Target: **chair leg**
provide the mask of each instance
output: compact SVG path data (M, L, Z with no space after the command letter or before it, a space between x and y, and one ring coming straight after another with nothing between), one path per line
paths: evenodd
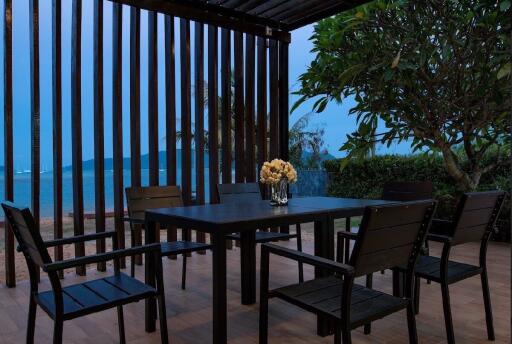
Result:
M298 224L296 225L296 229L297 239L296 237L297 243L297 250L300 252L302 252L302 245L301 228L300 224ZM298 262L299 276L299 283L303 283L304 281L303 264L302 262Z
M334 344L342 344L341 339L342 341L341 335L341 331L340 327L337 326L335 329L334 336Z
M415 315L415 310L413 306L413 302L414 301L410 300L407 309L407 321L408 325L409 341L410 344L414 344L418 343L418 339L416 326Z
M441 283L442 297L444 314L446 330L448 344L454 344L455 340L453 326L451 311L449 291L448 284L446 283Z
M135 263L136 257L137 256L133 255L131 256L130 257L131 266L130 269L130 273L131 277L134 277L135 273ZM134 247L135 245L135 235L136 235L135 231L132 230L131 233L131 247Z
M158 296L158 303L159 311L160 323L161 343L163 344L167 344L168 342L168 332L166 314L165 298L164 293L160 293L162 294Z
M414 282L414 293L413 297L414 299L414 310L416 315L419 314L420 302L420 292L421 280L419 277L415 277Z
M494 328L493 324L492 307L490 297L489 287L487 273L486 269L484 268L481 274L481 278L483 295L485 310L488 339L494 341L495 339Z
M117 308L118 318L119 340L119 342L122 344L126 343L125 333L124 320L123 310L122 306L118 306Z
M31 294L30 298L29 305L28 324L27 325L27 334L26 343L29 344L33 344L34 342L35 324L37 305L34 299Z
M339 263L343 263L344 261L344 243L345 239L340 236L338 236L337 245L337 254L336 261Z
M366 287L370 289L372 288L373 280L373 275L371 274L367 274L366 277ZM364 325L364 334L367 335L371 333L371 322Z
M267 296L260 294L260 299L259 322L259 344L267 344L268 342L268 300Z
M348 328L346 328L341 330L342 338L342 344L351 344L351 330Z
M185 290L186 284L186 270L187 258L186 254L183 254L183 261L182 274L182 278L181 289L184 290Z
M61 320L55 320L54 322L54 326L53 343L56 344L62 344L63 332L63 321Z

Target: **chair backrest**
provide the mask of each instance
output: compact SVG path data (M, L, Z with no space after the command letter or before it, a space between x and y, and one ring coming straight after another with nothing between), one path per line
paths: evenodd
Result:
M353 252L350 259L350 265L354 266L356 277L395 267L413 268L428 230L435 207L435 200L426 200L397 204L366 207Z
M20 250L23 252L30 270L31 263L39 267L43 267L43 265L51 263L52 261L45 246L40 233L36 230L35 221L29 209L18 207L10 202L2 203L2 204L7 220L11 227L18 242Z
M494 227L498 216L502 207L505 197L505 193L501 191L492 191L488 192L476 192L463 194L458 204L455 217L455 223L452 242L452 245L456 245L471 242L479 241L488 238Z
M234 203L252 201L262 200L260 189L258 183L235 183L233 184L218 184L217 188L219 196L219 203Z
M429 181L423 181L421 182L393 182L385 184L383 189L382 200L401 201L405 202L410 201L432 199L433 197L433 184Z
M149 209L153 209L171 207L179 207L183 205L182 195L179 186L150 186L146 187L128 187L125 189L129 216L136 218L144 218L145 211Z

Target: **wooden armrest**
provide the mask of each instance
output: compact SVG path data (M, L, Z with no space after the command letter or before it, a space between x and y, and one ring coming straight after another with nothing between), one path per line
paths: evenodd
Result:
M121 258L129 256L161 251L161 245L158 243L153 244L141 246L104 253L94 255L75 258L56 262L43 265L43 271L47 272L58 271L83 265L107 261Z
M331 270L340 273L344 275L352 275L354 272L354 268L349 265L338 263L334 261L324 258L308 254L298 251L290 249L280 246L272 244L263 244L261 247L262 251L262 255L271 253L277 255L311 265Z
M116 235L116 231L106 231L102 232L84 235L70 237L66 238L50 240L44 242L46 248L47 247L61 246L63 245L76 243L95 240L106 238L111 238Z
M358 236L358 233L354 233L345 231L339 231L338 233L337 231L338 238L340 238L352 240L356 240Z
M428 233L427 236L426 240L439 242L444 243L450 243L452 240L452 238L448 236L444 235L436 234L432 234Z

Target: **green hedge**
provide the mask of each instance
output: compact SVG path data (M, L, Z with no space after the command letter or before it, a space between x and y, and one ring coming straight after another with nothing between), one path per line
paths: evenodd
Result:
M340 173L340 160L329 160L324 162L324 166L329 174L330 179L328 193L334 196L341 197L378 199L381 195L384 184L395 181L431 181L434 186L435 197L439 202L437 216L441 218L450 218L453 213L456 202L461 193L445 170L442 158L422 155L407 156L383 155L359 161L353 161ZM479 188L481 191L498 189L510 191L509 169L505 166L489 174L482 176ZM500 217L499 227L500 231L494 235L496 240L505 241L510 241L510 202L508 202Z

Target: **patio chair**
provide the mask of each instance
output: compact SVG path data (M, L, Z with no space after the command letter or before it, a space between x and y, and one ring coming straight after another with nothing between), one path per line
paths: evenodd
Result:
M161 343L168 343L164 287L163 283L160 244L155 244L133 248L118 250L116 232L112 231L53 240L44 242L40 234L36 229L33 217L29 209L16 207L13 203L1 203L7 219L19 244L18 251L22 251L27 264L30 277L30 296L26 343L34 343L35 324L37 304L54 320L53 343L62 343L63 333L63 322L72 319L112 308L117 307L120 343L125 343L123 305L149 298L156 298L158 302L160 323ZM110 252L53 262L47 248L111 237L114 250ZM65 269L114 260L114 275L64 287L62 288L58 273ZM148 259L154 259L156 268L156 287L143 283L120 272L118 260L133 254L145 254ZM45 291L38 291L38 274L40 268L47 273L51 286L51 290Z
M416 182L409 182L391 182L384 185L381 199L385 200L402 202L433 199L433 187L432 182L428 181ZM357 238L357 234L350 231L350 225L348 223L347 225L348 230L337 232L337 262L348 262L350 251L350 240L354 240ZM372 274L366 275L366 286L371 288L373 278ZM364 334L370 334L371 330L371 326L369 324L364 327ZM424 250L428 251L428 244L425 244ZM382 269L381 274L386 273ZM346 220L350 223L350 218Z
M367 207L365 211L352 254L348 264L340 263L270 244L262 245L260 289L260 344L267 344L268 328L268 299L276 297L323 317L334 326L334 343L351 344L351 330L406 308L410 343L417 343L413 294L414 267L430 223L435 206L435 201L419 201L401 204ZM295 260L329 271L335 274L301 283L269 290L269 258L271 254ZM406 282L405 295L401 297L394 296L353 283L355 278L384 269L393 268L397 266L405 267Z
M129 187L125 189L129 217L124 219L130 223L131 233L131 242L132 248L135 244L135 237L136 233L144 228L144 214L146 210L151 209L171 207L180 207L184 206L181 192L179 186L149 186L147 187ZM200 251L211 249L211 245L204 243L194 242L187 240L180 240L182 241L161 242L161 246L162 256L168 256L183 255L183 262L181 288L184 290L186 286L186 272L187 254ZM135 261L135 256L131 256L131 276L134 277Z
M450 303L449 285L479 274L481 279L486 318L487 332L489 341L495 339L486 263L486 256L489 237L493 230L505 198L505 193L500 191L467 193L462 196L458 204L453 221L433 220L432 224L431 233L427 235L427 240L442 243L443 248L441 257L421 255L416 268L415 293L415 310L419 312L420 278L427 279L441 284L442 297L447 338L449 344L455 343ZM451 248L468 242L480 242L480 253L478 266L449 260Z
M235 183L233 184L218 184L217 187L220 203L234 203L263 200L262 199L259 183ZM281 233L262 230L258 230L256 233L256 243L266 243L276 241L281 241L296 238L297 242L297 250L302 252L301 225L296 223L296 233ZM227 235L227 239L236 241L240 241L240 233ZM299 261L299 281L303 283L303 264Z

